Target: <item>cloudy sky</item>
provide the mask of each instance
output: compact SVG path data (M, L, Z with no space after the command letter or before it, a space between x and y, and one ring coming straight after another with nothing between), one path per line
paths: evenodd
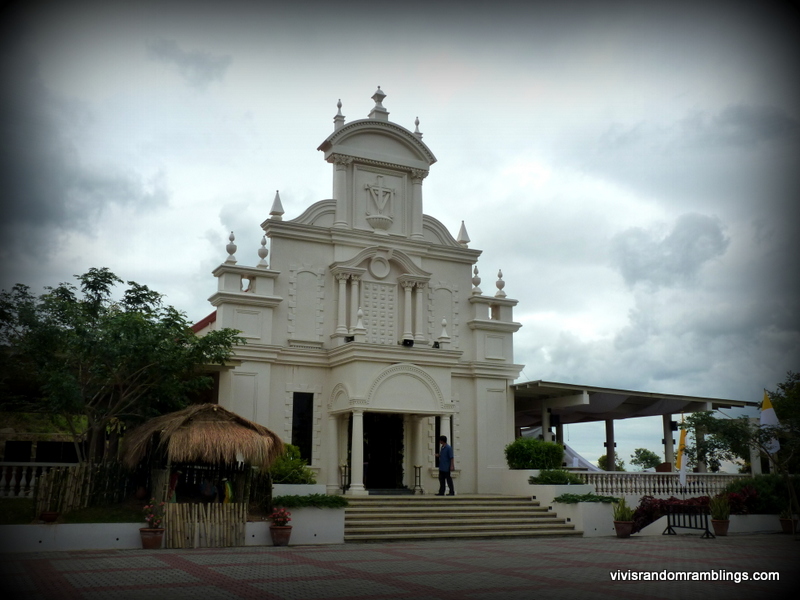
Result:
M279 8L263 2L76 2L5 3L0 9L0 187L3 204L0 288L24 281L36 291L101 265L166 294L167 300L197 321L212 310L206 299L216 288L210 271L224 259L228 232L236 232L239 263L255 264L264 219L279 188L287 218L297 217L309 204L331 196L331 168L316 149L330 132L339 98L347 120L367 117L377 85L384 90L391 120L413 130L416 116L425 140L438 159L424 185L425 212L442 221L455 236L463 219L474 247L484 251L478 263L485 293L493 290L498 268L503 270L508 296L517 299L516 361L525 365L522 380L538 379L679 394L755 400L800 365L797 175L800 159L797 16L786 3L703 2L439 3L437 10L417 3L321 2L285 3ZM658 419L618 424L618 451L626 460L636 446L660 451L661 427ZM569 443L593 459L603 453L602 426L569 428Z

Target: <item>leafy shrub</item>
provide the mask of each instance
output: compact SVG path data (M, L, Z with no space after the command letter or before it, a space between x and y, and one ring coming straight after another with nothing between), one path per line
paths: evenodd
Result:
M728 495L724 493L722 493L709 499L709 507L712 519L719 520L725 520L729 518L730 512L730 503Z
M514 470L531 469L556 469L560 467L563 460L564 448L559 444L531 438L520 437L505 448L505 454L509 468Z
M786 506L789 496L789 491L782 477L777 474L766 474L753 477L741 478L727 485L724 491L729 494L736 493L740 498L731 498L731 513L736 514L746 513L755 514L772 514L779 513ZM794 475L791 480L796 492L800 497L800 477Z
M342 508L348 506L348 501L345 497L337 495L315 494L302 496L296 495L290 495L280 496L273 499L273 505L277 507L290 508L294 509L307 507L326 508Z
M583 494L574 494L566 493L554 498L553 502L568 504L576 504L580 502L593 502L612 503L617 502L621 499L611 496L602 496L591 493Z
M613 511L613 517L615 521L633 521L634 510L628 506L624 497L614 504Z
M547 470L542 470L538 477L529 477L529 484L552 485L565 485L569 484L576 485L582 485L584 482L579 476L562 469L551 469Z
M640 503L634 512L633 517L634 524L633 533L640 531L648 525L656 521L661 517L667 514L667 506L680 506L687 512L693 510L697 512L704 511L708 509L710 498L707 496L697 497L684 500L673 497L665 500L655 498L651 496L644 496L640 499Z
M275 461L269 470L273 483L292 484L314 484L316 481L313 471L308 468L306 460L300 457L300 451L298 447L290 444L286 444L284 454Z

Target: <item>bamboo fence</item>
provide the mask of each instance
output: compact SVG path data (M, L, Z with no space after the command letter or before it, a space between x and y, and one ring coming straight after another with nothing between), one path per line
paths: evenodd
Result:
M42 473L37 480L36 499L36 514L46 511L55 511L63 514L80 508L107 505L122 501L126 495L129 473L118 463L111 463L94 465L86 463L70 467L56 467Z
M248 512L246 503L210 503L206 504L168 503L165 507L165 548L226 547L241 546L245 545L245 526Z

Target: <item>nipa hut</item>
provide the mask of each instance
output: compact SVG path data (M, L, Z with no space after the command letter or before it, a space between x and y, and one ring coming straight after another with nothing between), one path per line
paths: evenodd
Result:
M125 437L123 448L123 463L132 470L143 465L152 469L151 485L152 495L158 500L185 501L247 501L253 466L265 472L284 451L283 443L277 435L265 427L250 421L216 404L202 404L154 418L128 433Z

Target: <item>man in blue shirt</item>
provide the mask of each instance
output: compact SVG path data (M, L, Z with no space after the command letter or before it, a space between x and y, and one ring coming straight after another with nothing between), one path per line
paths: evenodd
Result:
M451 473L454 469L454 457L452 447L447 444L447 437L443 435L438 438L441 446L440 451L436 456L438 457L439 475L439 480L440 486L439 491L436 495L441 496L445 496L445 483L449 489L449 496L455 495Z

